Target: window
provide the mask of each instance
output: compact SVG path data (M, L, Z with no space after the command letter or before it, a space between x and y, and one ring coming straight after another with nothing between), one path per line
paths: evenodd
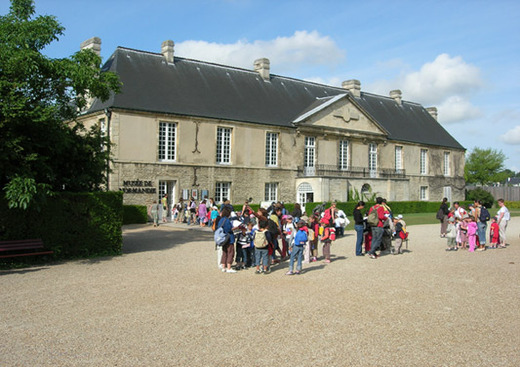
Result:
M218 182L216 183L215 194L215 202L219 203L223 203L225 199L227 199L231 200L230 195L230 189L231 183L229 182Z
M98 120L99 130L103 138L107 137L107 126L105 118L102 118ZM106 145L103 141L101 145L101 150L104 151L106 150Z
M403 165L402 146L396 146L395 149L395 169L396 173L402 173L403 169Z
M420 189L420 200L424 201L427 200L428 200L428 187L426 186L421 186Z
M444 155L444 175L446 176L450 176L450 152L445 152Z
M376 177L377 173L377 144L369 144L369 167L370 177Z
M429 152L425 149L421 149L420 156L420 174L422 175L426 175L427 173L427 152Z
M315 138L313 137L305 137L305 142L304 165L304 170L306 175L314 175L315 171Z
M231 142L231 128L217 127L217 144L216 159L216 163L223 164L230 164Z
M340 143L339 148L339 169L342 170L348 170L349 168L349 150L348 152L349 146L349 142L344 140L343 140L338 143Z
M278 183L266 183L265 186L265 201L269 201L270 202L274 201L278 201L277 199Z
M267 134L266 132L266 143L265 158L265 162L266 166L277 166L277 161L278 139L278 134L276 133L272 133L268 132Z
M164 122L159 122L159 149L158 156L159 160L164 161L175 161L176 130L176 124L172 123Z

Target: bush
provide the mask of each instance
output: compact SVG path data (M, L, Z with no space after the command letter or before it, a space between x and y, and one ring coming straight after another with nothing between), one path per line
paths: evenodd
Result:
M466 200L473 202L476 200L481 200L483 204L486 208L490 208L492 207L495 200L492 194L485 190L481 188L477 187L477 188L471 190L467 190L466 193Z
M91 193L60 193L46 201L41 207L39 211L33 208L25 210L17 209L8 209L5 201L0 201L0 240L12 240L34 238L41 238L46 248L54 251L53 258L58 259L80 258L121 254L122 240L123 196L121 192L95 192Z
M520 209L520 201L505 201L504 203L507 208L510 209Z
M123 225L130 224L146 224L148 221L148 216L147 207L142 205L123 205Z

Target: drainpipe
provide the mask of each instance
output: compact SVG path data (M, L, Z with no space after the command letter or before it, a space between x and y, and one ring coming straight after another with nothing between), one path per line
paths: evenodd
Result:
M110 167L111 145L111 139L110 135L111 127L111 120L112 112L110 108L105 108L104 112L107 119L107 132L106 132L109 144L108 143L107 150L108 156L107 160L106 169L106 175L107 181L106 186L106 190L109 191L109 187L110 181L109 182Z

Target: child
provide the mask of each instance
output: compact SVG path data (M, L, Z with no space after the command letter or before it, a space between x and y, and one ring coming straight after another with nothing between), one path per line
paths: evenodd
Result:
M311 262L315 262L317 261L318 253L318 241L320 226L319 227L319 222L316 216L312 215L310 219L309 226L308 228L312 230L313 232L313 239L309 239L309 249L311 253L312 257L310 260Z
M452 217L449 217L448 222L446 233L447 242L447 246L446 251L457 251L458 249L456 243L457 231L455 223L455 219L452 215Z
M247 233L247 228L243 225L240 226L241 231L237 237L237 250L241 252L241 256L237 256L237 263L236 268L237 270L241 269L245 269L247 263L250 256L249 251L250 244L251 242L251 238L249 233Z
M499 242L499 225L497 222L497 217L492 217L492 222L490 228L490 244L491 242L490 248L492 249L496 249Z
M259 229L255 232L254 236L255 256L256 274L261 274L262 272L267 275L268 271L268 247L269 243L267 237L267 230L268 224L267 220L263 220L259 222ZM260 264L264 265L263 266L263 270L260 270Z
M293 245L293 242L296 230L293 223L293 217L291 216L286 216L285 221L286 221L284 225L283 226L283 235L284 233L286 243L288 248L291 249ZM290 254L290 249L289 252Z
M289 271L285 274L287 275L300 274L302 267L302 261L303 249L307 242L308 238L307 234L303 227L305 226L305 222L301 219L298 223L298 227L299 229L294 238L294 243L291 249L291 253L289 265ZM296 270L293 274L294 259L297 258Z
M473 217L468 220L467 229L467 231L469 247L469 252L473 252L475 251L476 243L476 236L478 227L474 217Z
M466 249L467 248L468 234L467 236L468 223L469 217L467 216L461 220L460 223L459 230L461 247L462 249Z
M323 250L324 260L325 263L330 263L330 247L335 233L335 229L332 227L327 226L326 222L321 222L322 227L323 229L323 233L321 239L323 245L322 252Z

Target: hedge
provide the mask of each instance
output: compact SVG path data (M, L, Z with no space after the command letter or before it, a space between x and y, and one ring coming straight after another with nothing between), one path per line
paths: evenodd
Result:
M509 209L520 209L520 201L504 201L505 206Z
M147 207L142 205L123 205L123 225L132 224L146 224L148 221L148 216Z
M122 192L95 192L93 193L60 193L53 197L49 198L40 207L40 211L30 208L26 210L14 209L8 209L5 201L0 201L0 240L11 240L37 238L41 238L46 248L54 250L53 259L61 259L80 258L121 254L122 244L123 196Z

